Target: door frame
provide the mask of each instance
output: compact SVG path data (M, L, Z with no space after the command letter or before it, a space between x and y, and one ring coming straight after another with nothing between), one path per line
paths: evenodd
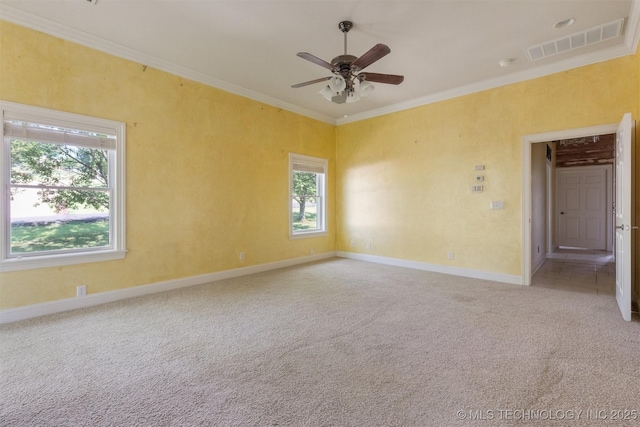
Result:
M531 260L531 227L532 205L531 198L531 170L532 144L567 139L584 137L596 135L616 133L619 123L610 124L535 134L525 135L521 137L522 161L521 167L522 173L522 177L521 181L522 189L521 193L522 197L521 201L522 205L521 226L522 239L521 262L521 284L529 286L531 283L532 269Z

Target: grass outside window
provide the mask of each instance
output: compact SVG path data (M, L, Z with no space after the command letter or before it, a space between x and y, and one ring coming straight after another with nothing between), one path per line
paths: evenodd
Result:
M62 221L43 223L12 223L11 228L11 253L24 253L86 248L104 247L109 245L109 222L105 219L96 219L94 220Z

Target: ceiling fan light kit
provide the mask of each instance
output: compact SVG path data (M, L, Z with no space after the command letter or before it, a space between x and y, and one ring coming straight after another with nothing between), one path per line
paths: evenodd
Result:
M346 89L347 85L347 84L344 78L340 75L336 75L329 80L329 86L332 91L337 92L341 92Z
M375 87L369 82L375 82L398 85L404 80L404 76L398 75L371 73L363 73L363 69L390 53L390 48L382 43L376 45L360 57L356 57L347 53L347 34L354 25L349 21L341 21L337 27L344 33L344 54L336 57L329 63L307 52L300 52L296 55L331 71L334 75L329 77L317 79L293 85L292 88L297 88L321 82L328 82L327 86L318 92L322 96L328 100L339 104L355 102L371 93Z
M323 89L318 92L321 96L323 96L326 100L331 101L333 96L334 96L334 92L331 90L330 86L326 85L328 86L323 87Z
M370 94L375 88L375 86L370 83L366 81L362 81L360 84L360 97L364 97Z
M351 103L360 100L360 97L356 91L350 91L352 92L348 92L346 98L346 103Z

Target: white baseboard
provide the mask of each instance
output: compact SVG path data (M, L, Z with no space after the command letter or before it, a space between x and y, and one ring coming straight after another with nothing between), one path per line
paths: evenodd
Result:
M457 267L453 267L408 260L369 255L339 251L335 254L340 257L382 264L428 271L479 279L519 285L523 284L521 276L512 275Z
M512 284L522 284L522 278L518 276L456 267L452 267L407 260L346 252L333 252L324 253L234 269L132 287L123 289L92 294L81 297L69 298L48 302L7 309L0 310L0 324L9 323L22 320L87 307L93 306L130 298L228 279L307 263L330 258L337 256L351 259L415 269Z
M0 310L0 324L8 323L60 312L103 304L120 300L176 289L213 282L221 280L253 274L335 257L337 253L332 251L313 255L279 261L217 272L137 286L111 291L96 293L81 297L69 298L48 302L7 309Z

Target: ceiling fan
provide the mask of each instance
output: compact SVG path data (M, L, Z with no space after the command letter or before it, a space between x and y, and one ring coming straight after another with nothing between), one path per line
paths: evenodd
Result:
M336 57L329 63L307 52L300 52L296 55L331 71L335 75L292 85L291 88L298 88L317 83L329 81L327 85L318 93L326 99L339 104L354 102L367 95L375 88L370 82L399 85L404 80L404 76L398 75L361 72L368 66L390 53L390 48L383 44L377 44L363 55L359 57L347 54L347 34L354 24L349 21L341 21L338 26L344 35L344 54Z

